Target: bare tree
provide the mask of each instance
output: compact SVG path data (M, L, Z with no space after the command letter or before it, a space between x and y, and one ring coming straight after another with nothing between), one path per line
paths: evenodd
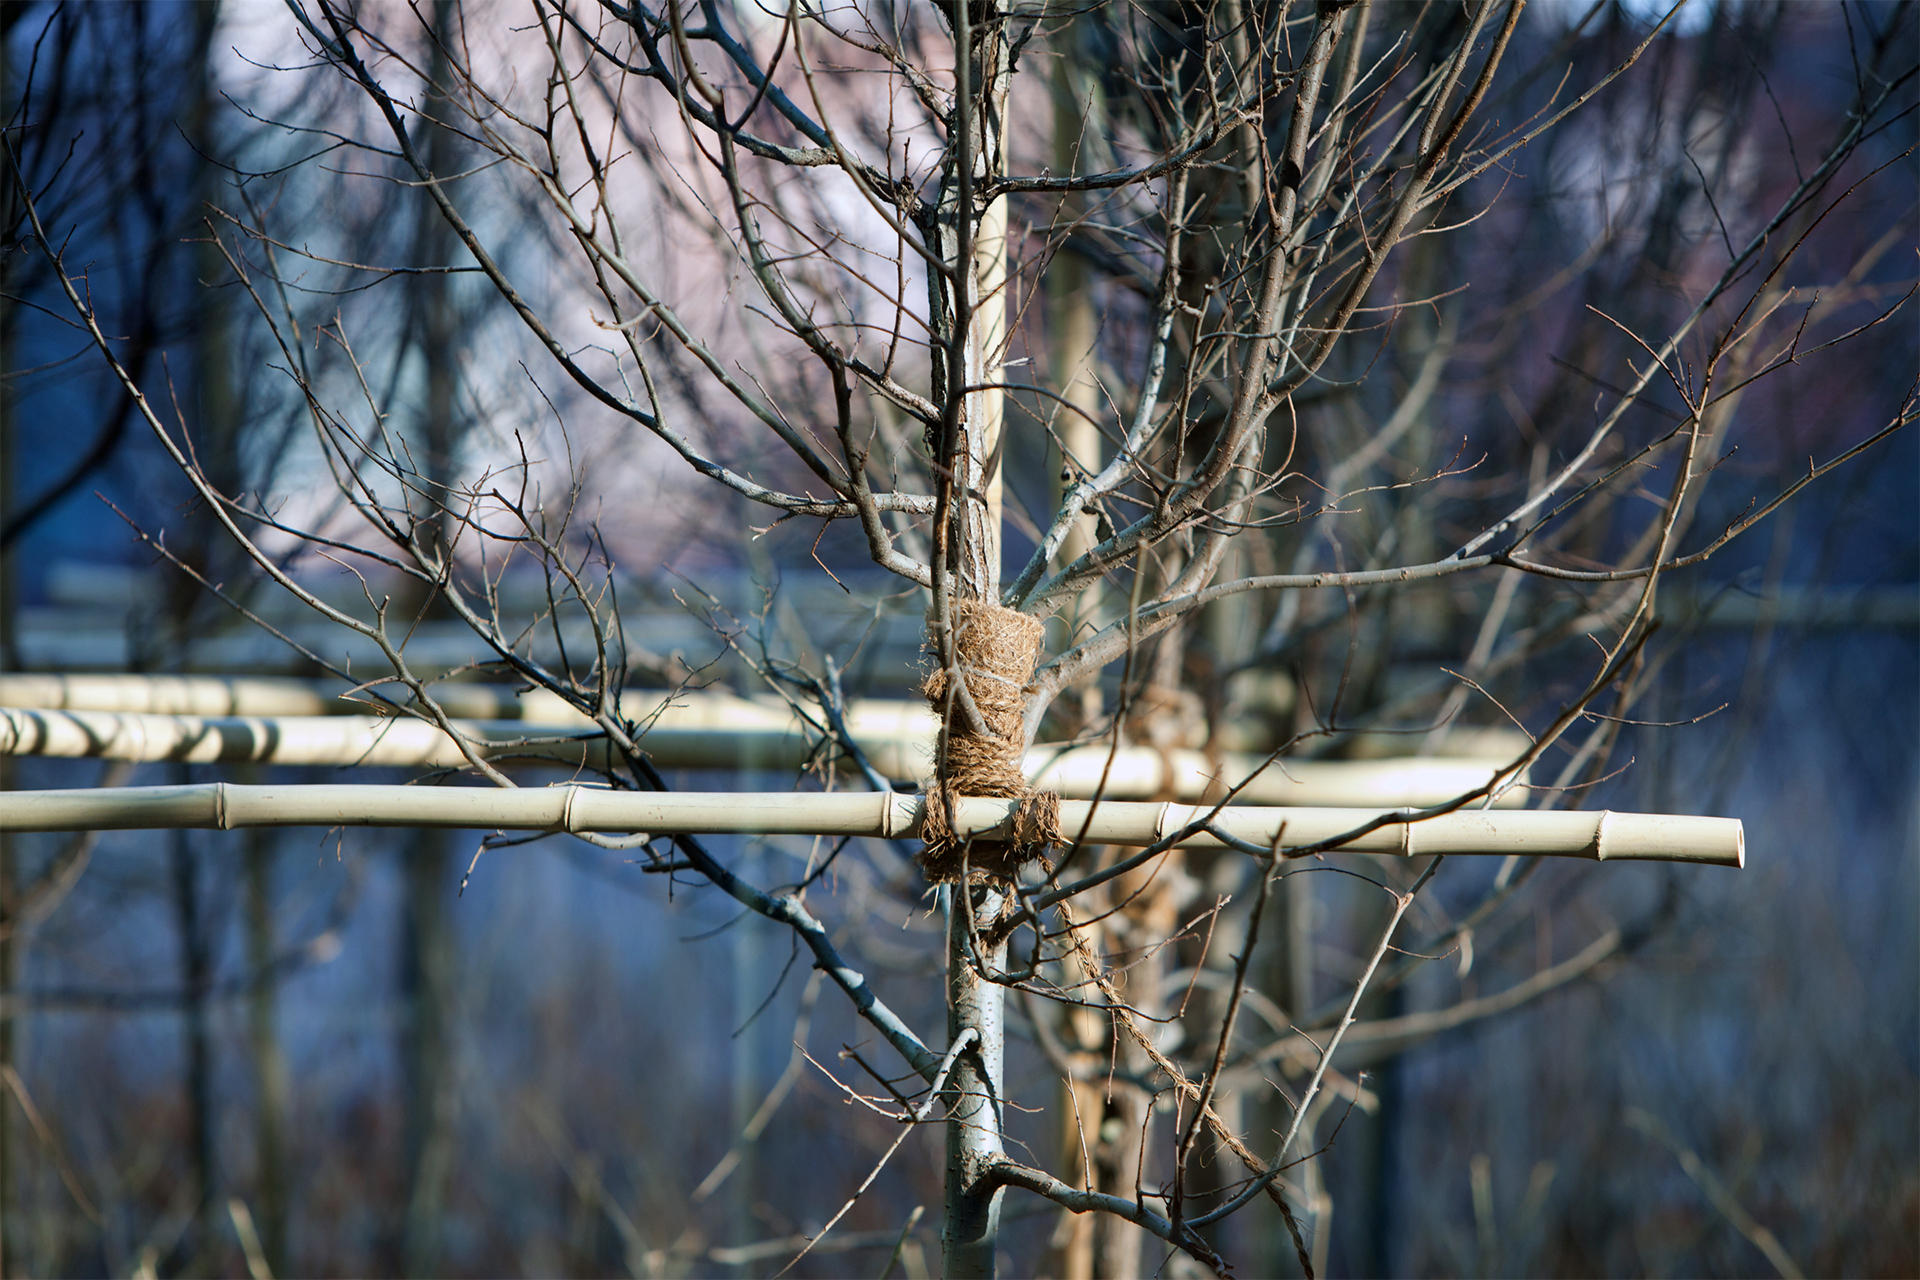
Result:
M424 354L425 375L517 330L543 363L478 379L498 399L533 385L540 413L502 414L500 455L476 466L387 430L394 403L344 323L318 348L285 321L288 283L322 267L365 285L446 264L369 262L236 211L217 242L271 330L347 510L275 505L222 485L121 362L114 366L162 444L265 578L384 655L372 696L449 734L477 778L515 785L440 705L433 672L408 658L409 593L465 621L504 677L560 695L607 739L609 786L657 791L610 567L659 523L598 524L572 442L614 430L629 455L673 457L757 531L805 527L806 554L838 578L863 557L927 610L923 690L942 720L920 863L946 909L945 1041L912 1028L880 981L858 971L818 866L781 885L751 883L724 850L689 836L647 842L645 857L785 927L906 1068L866 1103L946 1131L945 1273L991 1275L1009 1188L1108 1224L1057 1239L1063 1274L1139 1273L1141 1238L1225 1274L1232 1218L1269 1203L1309 1273L1315 1240L1301 1220L1332 1099L1369 1106L1367 1086L1336 1066L1520 1004L1629 951L1658 918L1613 933L1506 992L1412 1019L1370 1006L1509 905L1537 863L1510 863L1473 903L1410 944L1402 927L1443 865L1373 870L1354 963L1334 987L1316 967L1313 877L1339 849L1407 816L1386 812L1330 838L1179 852L1212 813L1134 853L1091 846L1019 767L1045 724L1090 741L1220 750L1264 717L1269 767L1395 733L1429 746L1465 721L1519 724L1526 742L1488 781L1413 815L1434 819L1532 787L1537 808L1562 806L1605 778L1653 672L1668 579L1722 553L1802 489L1914 421L1912 384L1869 385L1874 425L1753 475L1728 465L1759 399L1835 349L1877 351L1914 286L1904 262L1915 75L1911 10L1861 11L1847 33L1853 96L1843 110L1797 121L1767 81L1773 50L1823 21L1791 7L1720 8L1685 37L1610 5L1529 20L1519 2L1407 7L1324 0L1312 5L754 7L534 2L515 16L440 5L431 16L317 0L293 9L307 57L360 94L356 110L289 122L341 167L418 190L498 297L498 313ZM1056 1166L1009 1144L1008 995L1074 1113ZM848 756L835 666L799 673L741 647L767 677L819 700L820 721ZM299 545L364 575L359 608L324 600L288 557ZM996 839L956 837L953 797L1017 801ZM1040 305L1045 274L1072 271L1090 317ZM110 361L118 357L72 270L61 273L69 304ZM529 574L541 585L534 616L513 616L506 589ZM34 236L58 266L60 236L34 213ZM532 209L546 238L500 228ZM1778 138L1731 124L1772 112Z

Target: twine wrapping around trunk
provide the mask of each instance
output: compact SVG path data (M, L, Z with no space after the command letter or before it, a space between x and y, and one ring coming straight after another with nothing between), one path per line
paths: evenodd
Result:
M986 602L957 600L950 602L955 664L987 734L978 733L946 669L934 669L921 688L943 723L936 749L935 783L929 788L922 833L925 845L920 862L931 882L955 882L965 875L977 880L1012 882L1020 868L1060 841L1057 794L1030 789L1023 771L1027 690L1044 636L1044 625L1039 619ZM956 839L946 801L949 796L981 796L1022 799L1003 839Z

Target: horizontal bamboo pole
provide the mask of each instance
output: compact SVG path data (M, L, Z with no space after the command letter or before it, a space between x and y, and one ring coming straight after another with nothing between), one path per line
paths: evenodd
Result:
M572 784L542 788L420 787L371 785L206 785L0 792L0 831L43 831L291 826L375 826L678 834L833 835L891 838L916 834L925 799L901 792L769 793L628 792ZM1341 844L1342 851L1415 857L1439 854L1552 856L1604 860L1639 859L1741 866L1745 860L1742 824L1734 819L1611 812L1458 811L1419 821L1389 823ZM1211 809L1192 805L1068 800L1060 804L1060 830L1096 843L1143 846L1159 842L1210 814L1211 826L1228 837L1265 848L1298 849L1334 840L1379 818L1377 810L1246 807ZM964 797L955 802L955 830L966 837L1003 834L1020 801ZM1179 842L1189 848L1229 848L1229 841L1203 830Z
M432 723L407 717L331 716L209 716L0 708L0 755L212 764L242 762L293 766L459 768L467 763L454 741ZM484 745L481 755L498 755L508 743L533 738L523 749L532 757L577 765L594 758L604 759L604 741L584 738L580 726L543 728L511 722L456 722L456 727Z
M1486 786L1509 761L1505 759L1431 757L1364 760L1273 760L1261 753L1225 753L1217 762L1202 751L1131 747L1113 751L1100 745L1064 748L1039 744L1028 752L1023 765L1036 787L1072 797L1129 800L1173 798L1189 802L1220 799L1233 784L1241 784L1233 797L1235 804L1393 809L1434 806ZM1505 790L1496 803L1501 808L1520 808L1528 798L1523 786ZM931 751L911 773L889 774L924 781L931 773Z
M338 682L284 678L175 675L0 673L0 708L226 717L359 716L368 713L376 693L404 701L406 688L389 682L349 699ZM799 718L788 704L772 695L744 696L720 689L677 690L629 688L622 691L625 713L664 727L712 729L801 729ZM495 684L436 683L430 687L433 698L450 717L474 720L520 720L575 729L592 723L565 700L542 689L526 690ZM856 735L918 735L930 742L937 722L925 703L858 697L847 702L847 721Z
M365 707L336 696L340 686L316 681L273 678L154 675L112 675L0 673L0 707L58 710L108 711L202 715L315 715L356 712Z
M247 763L293 766L458 769L467 763L458 746L435 725L407 717L329 716L220 716L0 708L0 756L107 759L136 762ZM1036 786L1079 798L1212 800L1240 782L1236 803L1391 808L1432 806L1486 785L1503 762L1480 759L1420 758L1356 761L1269 762L1265 756L1231 753L1217 762L1199 751L1129 748L1037 746L1026 755L1026 769ZM750 703L733 728L709 727L665 715L647 731L642 744L656 765L672 769L796 768L806 761L815 741L790 718L784 721ZM483 758L538 761L564 767L606 768L608 745L574 723L541 726L512 720L454 722ZM911 732L875 733L864 745L877 769L887 777L924 781L931 775L933 732L901 714L896 722ZM1524 804L1525 790L1514 787L1501 795L1503 808ZM876 712L866 723L885 729L884 717Z

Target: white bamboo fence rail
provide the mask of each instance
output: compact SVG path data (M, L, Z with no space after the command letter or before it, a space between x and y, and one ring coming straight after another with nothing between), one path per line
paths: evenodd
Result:
M212 783L175 786L0 792L0 831L34 831L311 826L376 826L704 835L734 834L911 837L917 832L925 801L921 795L892 792L760 794L620 791L576 785L534 788L426 787L368 785L253 785ZM1133 846L1156 844L1204 820L1209 826L1177 841L1186 848L1233 848L1235 843L1290 851L1325 844L1354 831L1339 851L1412 857L1445 854L1651 860L1738 866L1744 863L1743 825L1735 819L1593 811L1460 811L1363 830L1383 815L1366 809L1234 807L1064 800L1060 806L1060 830L1091 842ZM963 797L954 802L956 833L987 838L1003 832L1021 801Z
M1235 783L1234 804L1310 807L1393 809L1430 807L1487 786L1510 759L1428 757L1369 760L1272 761L1265 754L1227 753L1217 762L1200 751L1130 747L1114 751L1098 745L1064 748L1041 745L1028 750L1022 765L1037 789L1056 791L1064 797L1136 800L1170 797L1187 802L1219 800ZM1523 785L1502 791L1496 807L1519 809L1530 797ZM930 749L910 775L921 782L931 775Z
M468 765L457 744L434 724L408 717L297 715L206 715L0 707L0 756L106 759L135 762L459 769ZM1024 767L1036 786L1073 797L1214 799L1238 782L1238 803L1392 808L1430 806L1487 785L1504 761L1485 758L1410 758L1356 761L1269 762L1265 756L1228 753L1217 762L1198 750L1041 746L1029 750ZM671 769L795 768L804 763L817 744L786 705L706 694L697 704L667 707L641 742L655 765ZM484 758L592 769L607 767L609 746L576 715L571 722L543 726L514 720L458 721L454 725ZM930 711L904 703L872 702L849 713L853 731L877 769L887 777L924 781L930 776L934 736ZM150 705L205 706L215 697L258 705L306 705L297 689L203 682L180 678L143 690ZM1501 794L1501 807L1520 807L1527 793L1517 786ZM90 686L75 684L67 701L85 701ZM494 699L497 691L472 685L480 701Z
M0 673L0 708L216 716L365 716L375 700L371 693L344 698L339 682L271 677ZM772 695L746 696L711 688L682 691L630 688L623 692L628 714L646 714L650 722L670 727L786 729L799 727L790 705ZM504 685L435 683L431 694L450 717L474 720L521 720L576 729L591 722L563 699L544 690L519 691ZM848 699L845 718L856 735L913 734L931 741L937 720L923 703L889 699ZM376 692L404 700L407 690L391 683L378 686Z
M55 710L107 711L197 715L304 715L347 714L366 709L364 704L338 697L339 683L278 678L159 675L0 673L0 707ZM508 699L489 697L487 712L462 709L453 714L493 718L519 713L499 709ZM493 687L468 686L493 695Z

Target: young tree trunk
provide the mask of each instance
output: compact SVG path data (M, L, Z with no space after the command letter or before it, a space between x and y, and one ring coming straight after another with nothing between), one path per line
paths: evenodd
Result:
M975 1185L984 1169L1003 1154L1001 1093L1004 1044L1004 989L982 976L981 969L1004 970L1006 955L1005 943L990 947L985 955L975 957L966 908L956 900L948 911L948 1043L970 1029L979 1037L957 1060L948 1085L954 1101L948 1117L943 1274L950 1280L993 1277L1001 1190L979 1191ZM974 919L990 919L1005 903L999 891L954 885L951 896L971 893Z
M999 594L1001 495L999 468L1002 393L997 389L1005 344L1006 225L1003 201L980 210L974 194L979 178L997 170L1010 67L1003 21L991 6L954 2L948 14L954 30L957 90L946 165L931 229L947 271L935 274L930 291L937 339L933 390L948 412L935 452L945 498L945 527L937 532L934 598L928 646L949 670L956 665L952 603L957 600L997 607ZM1000 889L962 879L948 891L947 990L949 1044L971 1030L976 1037L956 1061L949 1083L943 1273L951 1278L995 1275L1000 1188L979 1186L981 1175L1003 1156L1001 1093L1004 1040L1004 990L986 975L1005 970L1006 943L986 943L983 929L1009 905ZM972 712L950 696L942 708L949 727ZM947 762L941 759L935 773L944 785Z

